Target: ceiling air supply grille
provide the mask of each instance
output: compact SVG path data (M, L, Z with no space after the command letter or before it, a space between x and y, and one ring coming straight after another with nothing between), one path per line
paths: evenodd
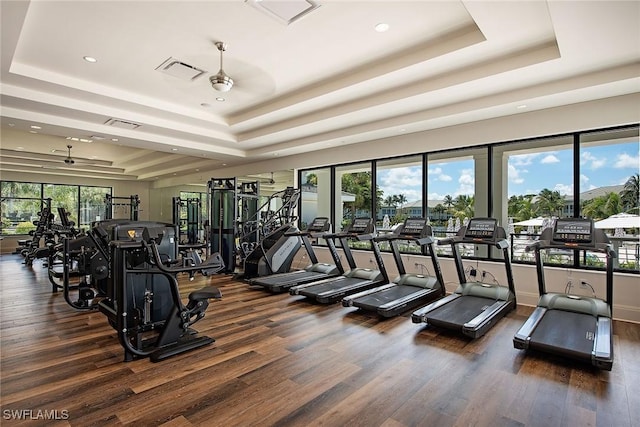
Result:
M161 72L183 80L188 81L194 80L206 73L206 71L185 63L177 59L170 57L155 69Z
M105 122L105 125L113 126L118 128L125 129L133 130L138 128L142 125L132 122L118 119L111 118Z
M289 25L298 20L312 11L321 6L314 1L310 0L289 0L285 1L281 0L245 0L246 3L258 10L286 25Z

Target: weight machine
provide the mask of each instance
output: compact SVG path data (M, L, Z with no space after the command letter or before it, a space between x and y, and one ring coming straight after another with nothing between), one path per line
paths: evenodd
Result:
M104 219L107 220L114 219L114 208L122 207L128 209L129 215L129 220L138 221L140 200L138 195L122 196L111 196L111 194L106 194L104 199L105 207L105 214ZM123 200L123 202L118 202L118 200Z
M208 184L210 205L211 243L211 252L220 252L226 267L225 273L237 272L238 267L244 267L244 261L258 248L263 252L269 249L266 245L276 243L264 238L288 225L292 225L297 219L295 212L300 196L300 190L289 187L268 197L264 203L260 204L259 187L259 182L238 182L237 178L212 178Z
M184 199L179 197L173 197L173 224L178 225L179 235L179 241L181 244L185 243L191 245L200 243L200 227L202 223L201 202L199 198L188 198ZM186 239L182 238L186 230Z

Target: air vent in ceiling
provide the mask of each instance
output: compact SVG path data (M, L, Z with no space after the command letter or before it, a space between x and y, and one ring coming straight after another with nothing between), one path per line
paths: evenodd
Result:
M113 126L119 128L132 130L136 129L142 125L136 123L122 120L118 119L111 118L105 122L106 125Z
M202 75L206 73L206 71L185 63L181 61L174 58L170 57L155 69L161 72L176 77L183 80L189 81L194 80Z
M286 1L278 0L245 0L245 2L251 6L284 24L288 25L298 20L312 11L321 6L312 0L290 0Z

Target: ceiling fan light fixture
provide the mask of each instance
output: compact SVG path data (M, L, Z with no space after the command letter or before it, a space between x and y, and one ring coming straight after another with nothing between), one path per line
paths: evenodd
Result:
M228 92L232 88L234 83L232 78L225 74L221 68L219 73L215 75L210 77L210 82L212 86L216 91L223 92Z
M223 67L223 53L226 49L226 44L222 42L216 42L215 45L220 53L220 69L217 74L210 77L209 80L214 90L221 92L228 92L232 88L234 83L233 79L224 72Z

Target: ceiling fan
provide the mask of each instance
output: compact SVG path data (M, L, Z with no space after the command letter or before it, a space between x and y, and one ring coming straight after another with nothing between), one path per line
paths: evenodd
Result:
M234 83L233 79L224 72L223 67L223 53L226 49L226 44L222 42L215 42L215 45L220 53L220 68L217 74L210 77L209 79L212 86L216 91L223 92L228 92L232 88Z
M71 157L71 151L72 145L67 145L68 153L67 157L64 159L64 163L68 165L72 165L75 164L75 160Z
M71 156L71 149L74 147L70 144L66 146L67 148L67 156L63 160L65 164L70 166L77 165L88 165L93 166L97 165L104 166L111 166L112 163L109 161L103 161L92 159L79 158L75 158Z

